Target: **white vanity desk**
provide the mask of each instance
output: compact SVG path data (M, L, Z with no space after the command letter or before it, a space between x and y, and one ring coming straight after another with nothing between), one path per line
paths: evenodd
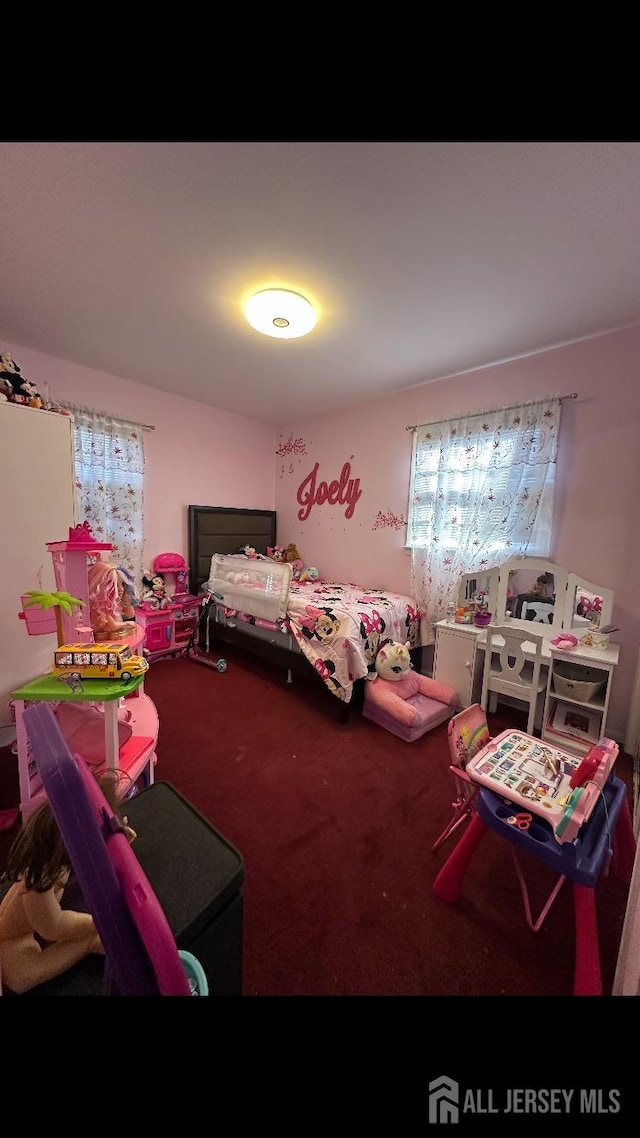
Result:
M569 629L578 637L584 634L588 622L575 614L576 597L594 594L604 598L601 615L602 626L610 622L614 594L576 578L560 567L549 564L561 586L555 597L556 614L552 624L515 618L508 621L510 627L543 636L542 657L547 680L540 737L567 751L583 754L606 733L606 724L613 674L619 658L619 646L613 643L606 649L592 648L581 645L570 649L559 649L550 643L562 628ZM450 684L457 690L461 708L480 701L485 657L486 628L444 620L436 624L433 675L438 681ZM593 679L593 670L597 670L605 680L604 687L593 697L584 699L556 688L554 677L556 665L561 662L571 664L576 682ZM541 564L531 558L491 571L492 582L486 581L491 611L505 612L508 568L515 564L532 566L536 573ZM525 658L529 658L526 642L523 646ZM535 654L535 645L531 644L531 660ZM499 647L503 642L501 638L494 643ZM496 619L494 624L506 623Z

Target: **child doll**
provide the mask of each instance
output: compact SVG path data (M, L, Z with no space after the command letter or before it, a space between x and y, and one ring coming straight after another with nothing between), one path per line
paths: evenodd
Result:
M3 985L16 994L22 994L37 985L58 976L89 954L104 952L91 914L63 910L60 903L63 891L68 881L71 867L49 804L45 801L29 819L10 850L6 874L12 885L0 904L0 973Z
M106 562L98 560L88 568L89 600L89 621L96 641L106 641L125 637L135 632L135 620L122 620L123 615L135 617L125 589L124 579L118 569Z
M0 975L3 987L9 988L15 994L20 994L58 976L91 953L105 954L92 916L88 913L62 909L61 900L70 875L71 865L49 802L45 800L29 818L14 841L8 856L6 876L13 884L0 903ZM130 841L135 838L135 832L128 826L126 816L122 821ZM103 785L105 794L113 796L114 791Z

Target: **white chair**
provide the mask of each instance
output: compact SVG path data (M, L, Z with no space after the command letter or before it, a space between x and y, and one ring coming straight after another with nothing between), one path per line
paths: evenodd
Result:
M521 609L521 619L532 620L532 621L550 625L553 621L555 613L554 604L548 601L523 601Z
M495 713L498 694L506 695L528 704L529 710L526 734L532 734L537 715L538 702L546 687L546 674L541 677L543 636L508 626L489 626L487 630L481 704L482 709L486 712L488 698L491 702L490 711ZM523 646L526 642L528 646L526 659ZM499 637L504 641L502 645L495 643Z

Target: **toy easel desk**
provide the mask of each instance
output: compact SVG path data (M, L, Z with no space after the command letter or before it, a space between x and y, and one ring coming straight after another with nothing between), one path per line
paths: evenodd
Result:
M617 876L629 884L636 850L627 800L627 786L611 772L618 746L603 745L594 759L599 765L588 784L574 792L578 803L573 809L562 801L572 772L578 769L581 760L522 732L506 730L480 750L466 769L471 778L481 784L475 800L477 812L434 881L434 894L444 901L455 902L460 896L464 875L483 836L490 828L515 847L555 869L561 877L542 913L546 915L563 879L572 881L575 911L575 952L574 995L602 995L602 991L594 894L594 886L606 866L610 847ZM545 773L549 759L556 768L556 774ZM488 789L492 778L498 792ZM537 931L542 921L530 926ZM523 808L533 811L523 815Z

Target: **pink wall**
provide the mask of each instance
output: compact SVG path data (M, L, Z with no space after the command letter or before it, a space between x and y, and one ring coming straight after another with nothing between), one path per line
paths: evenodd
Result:
M563 404L552 559L616 592L614 618L623 628L615 636L622 648L613 688L609 724L611 731L624 736L640 638L640 606L636 584L640 577L640 542L635 495L640 484L640 397L637 380L640 351L640 328L636 327L408 390L340 411L284 425L278 433L270 426L3 342L3 350L10 350L25 376L41 388L47 382L53 396L157 425L156 431L146 433L146 559L167 548L187 553L187 504L192 503L278 510L278 542L296 542L306 563L316 564L324 576L408 592L410 561L404 547L412 436L406 425L549 395L578 391L580 399ZM318 462L317 482L338 481L346 462L361 494L350 519L344 517L349 503L314 505L306 521L298 520L297 487Z
M133 382L38 353L3 341L2 351L10 351L23 376L33 382L41 393L45 383L49 385L51 396L63 405L67 401L116 414L133 421L154 424L157 430L144 433L146 469L145 484L145 562L150 563L156 554L168 550L188 554L187 509L188 504L264 509L274 509L274 453L276 433L274 427L174 395L154 390Z
M640 535L636 494L640 489L640 389L637 376L640 358L640 326L407 390L343 410L284 425L279 431L276 473L276 506L278 513L278 543L296 542L305 562L316 565L323 576L409 592L410 561L404 547L412 437L405 426L541 397L578 392L579 399L563 403L551 558L568 569L615 591L614 621L622 627L614 636L622 648L612 691L608 729L624 736L640 638ZM360 479L361 496L350 519L345 518L345 505L314 505L307 520L298 520L297 488L318 461L317 481L337 481L345 463L350 463L350 478Z

